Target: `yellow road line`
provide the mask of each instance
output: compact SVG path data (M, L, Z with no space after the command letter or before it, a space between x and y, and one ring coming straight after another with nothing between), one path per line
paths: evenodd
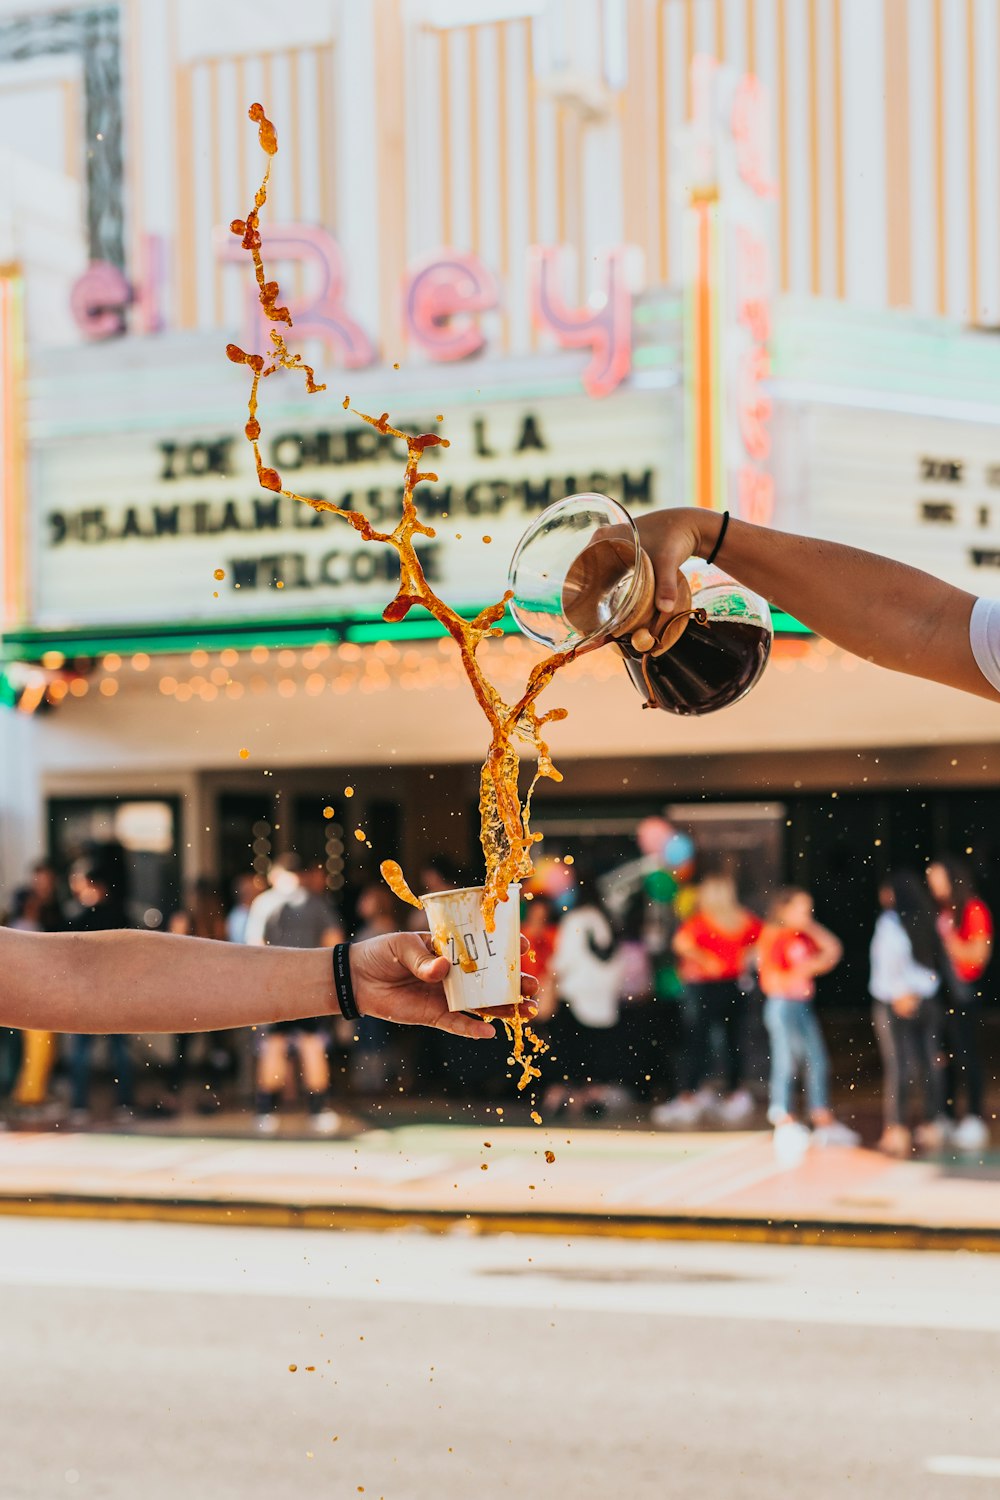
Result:
M159 1222L356 1231L384 1231L417 1227L429 1232L448 1233L457 1228L480 1235L507 1233L661 1241L675 1240L831 1246L841 1248L913 1250L961 1250L1000 1254L1000 1229L974 1227L754 1220L696 1216L652 1218L595 1216L580 1214L533 1214L379 1209L375 1207L334 1207L253 1202L234 1203L58 1196L0 1197L0 1215L80 1220Z

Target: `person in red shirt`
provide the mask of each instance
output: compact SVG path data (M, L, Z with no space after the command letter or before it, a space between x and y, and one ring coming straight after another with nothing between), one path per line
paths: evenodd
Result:
M532 900L524 903L521 924L521 930L529 945L522 959L525 971L538 981L538 1021L543 1022L550 1020L555 1008L555 1000L552 964L557 934L554 903L545 895L536 894Z
M753 1099L743 1084L743 1041L745 1026L745 1000L738 983L761 932L762 922L739 902L734 882L728 875L712 875L700 883L696 912L674 933L673 950L679 961L679 974L689 989L690 1010L681 1065L680 1092L675 1099L653 1110L653 1124L690 1125L715 1108L726 1123L739 1124L752 1113ZM714 1093L705 1087L713 1028L720 1027L724 1039L726 1097L720 1106Z
M971 868L961 859L948 858L933 862L926 869L927 882L938 911L938 931L944 955L944 1044L947 1063L947 1103L952 1119L956 1116L957 1094L964 1085L967 1112L951 1136L954 1144L964 1150L979 1151L989 1144L989 1131L984 1119L982 1048L983 1003L981 982L992 954L993 922L988 906L976 893Z
M859 1135L835 1119L829 1107L829 1059L814 1007L815 978L831 971L841 960L842 946L837 938L815 921L810 893L791 887L779 893L771 904L768 920L758 942L759 983L765 998L764 1019L770 1042L770 1099L768 1118L775 1128L775 1144L780 1156L792 1161L814 1140L825 1145L855 1145ZM813 1129L812 1137L793 1115L792 1094L800 1066L803 1072L807 1106Z

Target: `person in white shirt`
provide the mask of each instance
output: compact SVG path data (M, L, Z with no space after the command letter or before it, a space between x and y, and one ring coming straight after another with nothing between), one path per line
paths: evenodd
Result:
M940 1047L940 1011L936 1001L941 982L939 972L940 954L934 912L923 881L912 871L901 870L889 876L880 889L881 913L877 920L871 944L869 989L874 1001L874 1023L886 1067L883 1092L884 1130L878 1147L889 1155L903 1157L910 1154L913 1144L927 1150L939 1150L946 1140L942 1062ZM908 1122L908 1106L914 1083L920 1092L921 1114L912 1138Z
M920 570L859 549L742 522L707 509L682 507L652 513L637 522L642 542L653 563L656 580L656 606L667 611L676 603L678 568L691 557L708 557L722 540L716 559L721 568L844 650L883 667L936 681L1000 703L1000 600L978 598Z
M554 1084L546 1094L546 1107L552 1109L567 1101L572 1114L607 1108L620 1088L622 1059L619 1055L619 1017L624 977L622 955L595 881L587 871L578 871L575 903L558 927L552 964L555 987L560 1003L554 1021L552 1043L553 1061L564 1076L564 1085Z

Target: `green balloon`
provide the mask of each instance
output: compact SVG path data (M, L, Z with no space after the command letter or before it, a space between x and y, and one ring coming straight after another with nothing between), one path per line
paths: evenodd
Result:
M651 901L663 904L669 904L673 899L678 889L678 883L668 871L662 870L655 870L646 875L644 879L644 892Z

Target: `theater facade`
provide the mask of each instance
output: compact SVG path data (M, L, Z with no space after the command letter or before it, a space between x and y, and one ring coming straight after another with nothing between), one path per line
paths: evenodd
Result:
M248 203L261 168L243 96L265 93L282 130L266 249L292 295L297 334L328 390L309 397L293 375L264 382L261 454L297 493L360 509L381 526L398 514L405 451L357 413L448 437L421 496L424 565L437 590L468 616L502 596L516 538L547 503L579 490L609 493L636 514L693 503L883 551L980 593L1000 592L1000 294L987 263L942 242L911 264L900 226L921 220L919 158L912 163L913 201L867 201L861 134L898 153L881 89L855 73L860 10L813 56L823 119L810 125L794 63L799 43L768 4L626 6L596 52L561 57L547 7L502 7L480 27L446 4L305 7L248 60L210 20L158 1L101 15L124 80L117 113L103 93L104 134L130 147L101 179L39 160L17 177L22 238L0 257L4 466L3 885L43 848L64 859L87 837L117 837L130 853L137 919L157 926L191 876L231 877L289 847L324 862L331 890L349 895L392 853L412 869L433 850L473 863L485 728L449 641L418 612L389 627L380 613L396 587L395 557L334 517L259 488L245 437L246 371L225 360L226 340L266 347L228 219ZM612 648L570 665L547 694L570 713L551 733L564 781L541 788L536 817L552 851L591 847L606 861L631 853L636 820L665 806L760 882L790 875L820 886L830 902L905 852L970 846L988 865L1000 858L996 708L851 658L778 613L772 665L742 704L703 720L645 712ZM539 653L507 621L484 655L502 694L513 700ZM801 149L812 128L834 144L825 176ZM830 91L839 66L861 117L844 121ZM32 89L45 71L45 33L33 22ZM79 215L97 192L128 214ZM42 230L57 203L66 220L58 242ZM375 48L379 12L403 27ZM406 56L419 54L425 88L417 98ZM361 161L338 144L349 119ZM863 614L872 601L845 597L844 611ZM978 108L998 75L983 71ZM157 84L166 56L174 90Z

